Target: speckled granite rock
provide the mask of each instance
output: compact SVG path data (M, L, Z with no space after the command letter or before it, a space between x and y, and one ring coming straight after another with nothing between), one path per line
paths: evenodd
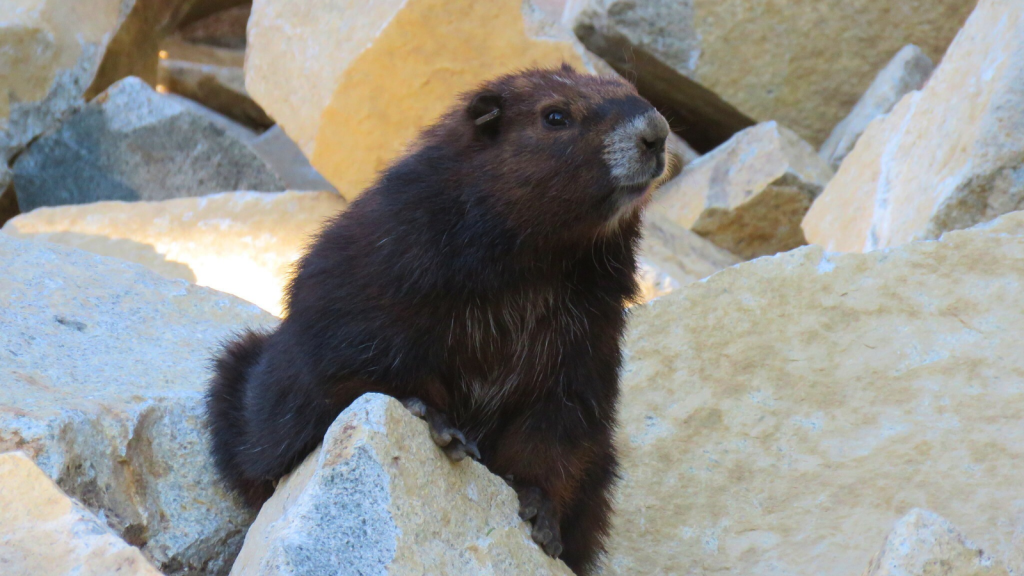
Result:
M887 538L884 547L873 560L864 576L1008 576L1007 570L998 562L987 556L961 534L949 522L930 511L915 509L898 521Z
M267 576L288 575L321 576L375 574L470 574L483 576L514 575L572 575L563 564L546 556L530 539L525 523L517 517L518 501L514 491L480 464L469 460L453 464L430 440L426 424L413 416L398 401L379 394L367 394L356 401L340 415L325 436L323 445L280 483L273 497L264 505L231 572L232 576Z
M962 529L981 548L1016 571L1024 570L1024 558L1014 556L1024 531L1024 427L1016 425L1024 419L1024 308L1018 305L1024 281L1024 213L1018 212L978 229L949 233L941 240L864 254L828 254L816 246L740 264L632 311L627 341L619 435L623 480L618 493L605 575L660 574L813 574L817 576L848 576L866 569L895 519L915 507L928 507Z
M159 94L137 78L126 78L113 85L55 131L37 140L14 162L15 187L22 212L45 206L86 203L102 200L154 200L201 195L228 190L280 191L285 187L272 169L244 142L215 122L170 98Z
M312 237L327 220L344 209L347 203L337 193L315 192L289 192L279 193L231 192L200 197L153 202L107 202L39 209L12 219L2 228L3 232L19 238L53 242L141 264L169 278L179 278L243 298L278 316L282 315L284 290L293 273L293 267Z
M78 503L69 498L24 454L17 452L0 454L0 568L5 576L61 576L65 575L88 576L160 576L159 572L145 559L138 549L128 545L97 517Z
M229 295L159 276L141 266L48 243L21 241L0 233L0 373L0 451L22 450L65 491L106 520L128 543L140 547L147 558L167 574L225 574L253 516L219 487L207 451L202 421L204 388L208 379L210 359L219 342L246 325L271 325L275 318Z

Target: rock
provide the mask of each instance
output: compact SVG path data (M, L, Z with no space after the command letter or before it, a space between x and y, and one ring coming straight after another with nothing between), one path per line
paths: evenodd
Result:
M572 575L562 562L548 558L530 539L526 524L517 516L518 502L514 491L480 464L469 460L454 464L430 441L426 424L411 415L399 402L379 394L364 395L343 412L328 431L322 446L281 482L272 498L264 505L230 574L238 576L368 574L472 574L476 575L553 574Z
M740 258L692 232L676 224L655 210L648 210L645 215L639 261L640 265L641 303L669 293L686 284L703 279L725 268L740 262Z
M14 163L15 187L22 212L42 206L86 203L101 200L157 200L231 190L277 191L283 189L280 179L251 148L202 115L154 91L141 80L128 78L117 83L62 125L60 129L39 139Z
M747 259L789 250L806 244L800 224L812 202L832 176L832 171L808 144L790 131L774 122L767 122L739 133L722 146L692 163L680 176L657 191L650 211L660 211L677 224L690 229L721 247Z
M24 454L13 452L0 455L0 563L6 576L41 576L70 574L96 576L115 574L127 576L160 576L159 572L148 563L138 549L128 545L116 535L98 518L79 504L69 498Z
M308 191L328 191L337 193L336 189L314 169L298 147L279 126L275 125L255 139L251 144L253 148L274 170L282 178L289 190ZM680 150L681 156L684 151Z
M938 238L944 231L965 228L1024 207L1024 68L1024 5L1015 0L982 0L923 90L906 95L888 116L871 124L804 220L803 227L808 241L833 250L855 252L896 246L913 240Z
M7 162L33 139L58 125L61 120L83 105L85 92L93 81L110 38L132 3L119 0L85 0L69 3L58 0L24 0L14 4L8 1L0 12L0 70L4 71L0 76L0 161Z
M803 574L847 576L866 567L895 519L915 507L927 506L955 524L995 558L1007 558L1016 549L1024 515L1024 426L1024 357L1019 352L1024 336L1024 308L1016 306L1024 280L1024 212L1018 212L989 227L946 234L943 239L865 254L829 254L816 245L734 266L632 311L627 341L618 440L623 469L604 574ZM1024 570L1024 559L1007 566L1014 574Z
M634 52L641 69L654 68L639 61L650 58L703 87L748 117L759 121L778 120L817 148L868 87L876 72L903 46L913 42L937 62L970 12L974 1L942 0L893 4L887 0L804 0L752 3L747 0L587 0L575 18L575 31L591 51L612 61Z
M243 4L210 15L189 24L181 28L180 32L184 40L195 43L234 49L244 49L246 45L246 30L252 7L251 4Z
M4 162L0 161L0 227L7 221L20 213L15 193L12 185L13 179L13 175Z
M254 102L245 89L243 65L244 51L190 45L177 39L164 42L161 46L163 57L159 60L158 85L168 91L196 101L250 128L265 129L274 124L259 105Z
M884 548L873 560L865 576L1008 576L1006 569L998 565L959 533L948 521L927 510L915 509L897 523L887 538Z
M53 242L138 263L168 278L179 278L243 298L278 316L283 312L283 291L292 274L292 268L311 238L327 220L345 208L346 202L335 193L300 192L272 193L236 192L155 202L109 202L39 209L12 219L3 229L4 233L20 238Z
M221 489L207 455L203 395L210 372L210 359L221 341L245 326L272 326L276 319L253 306L226 295L177 280L167 280L140 266L48 243L22 241L0 233L0 365L0 452L18 450L27 453L64 491L81 502L168 575L226 574L241 543L252 514Z
M582 69L595 70L598 65L567 32L561 32L522 0L390 0L352 6L348 3L299 0L255 0L249 25L245 83L251 95L300 147L316 169L348 199L354 199L391 160L401 153L419 132L451 106L456 95L492 77L532 65L558 65L564 61Z
M847 117L836 126L819 151L819 155L834 169L838 168L869 124L874 120L889 113L896 104L905 94L922 88L934 69L933 61L917 46L907 45L899 51L889 63L878 74L875 79Z

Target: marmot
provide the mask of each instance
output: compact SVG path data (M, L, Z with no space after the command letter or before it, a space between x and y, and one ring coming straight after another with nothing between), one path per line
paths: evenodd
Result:
M379 175L379 180L322 230L300 262L287 294L287 313L272 333L249 332L228 345L216 362L207 402L213 457L223 479L255 505L272 494L272 482L289 472L318 445L339 413L364 392L392 395L429 423L432 437L455 460L471 455L511 483L519 493L522 517L533 522L532 536L549 555L560 557L574 570L583 574L593 567L608 529L611 489L618 465L613 444L626 303L637 294L635 250L639 239L641 210L656 179L665 171L667 121L624 80L580 74L564 65L556 69L526 71L497 78L463 97L461 103L424 131L409 153Z

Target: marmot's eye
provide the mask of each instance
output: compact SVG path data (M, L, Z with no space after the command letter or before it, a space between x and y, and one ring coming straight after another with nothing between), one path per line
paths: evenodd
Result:
M560 110L549 110L544 115L544 123L550 127L566 127L569 123L569 114Z

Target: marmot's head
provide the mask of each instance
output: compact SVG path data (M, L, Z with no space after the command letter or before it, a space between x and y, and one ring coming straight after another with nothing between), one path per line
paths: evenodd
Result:
M634 218L648 198L651 187L665 172L668 125L664 117L629 84L621 79L580 74L567 65L557 69L535 70L500 77L465 95L461 106L447 115L427 136L427 144L440 142L458 147L463 165L460 174L473 180L473 193L483 195L514 227L534 236L586 238L616 230L622 221Z

